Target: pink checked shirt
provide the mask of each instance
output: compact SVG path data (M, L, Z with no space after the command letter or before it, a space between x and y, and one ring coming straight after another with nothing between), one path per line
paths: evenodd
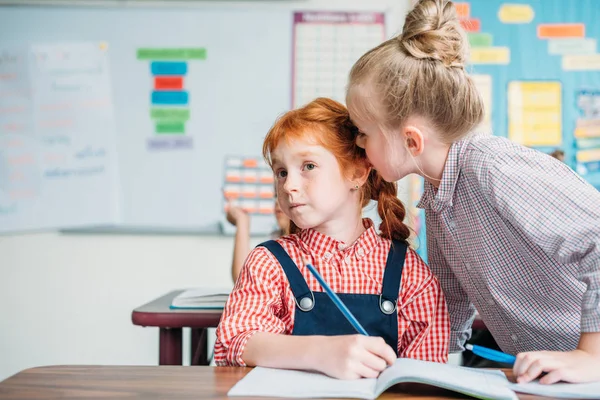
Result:
M216 365L245 365L242 356L248 339L257 331L280 334L291 334L294 326L295 302L285 273L276 258L265 248L257 247L249 255L226 305L217 333L214 355ZM301 254L306 255L336 293L380 294L387 257L391 242L378 236L370 219L364 219L367 230L350 246L310 229L302 231L298 234L281 237L278 241L298 265L311 290L319 293L323 289L302 263ZM398 301L398 356L440 362L447 362L449 331L449 321L446 304L438 282L429 269L413 250L408 249L403 270Z
M460 351L471 333L471 326L476 309L503 351L513 353L544 350L563 351L576 349L581 332L600 332L600 193L563 163L547 155L494 136L480 135L453 144L450 150L439 189L427 183L419 206L425 209L427 232L428 260L444 290L451 318L452 329L450 351Z

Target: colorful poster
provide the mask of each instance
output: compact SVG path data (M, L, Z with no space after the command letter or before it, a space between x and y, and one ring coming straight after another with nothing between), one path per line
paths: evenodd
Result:
M508 135L509 139L526 146L562 146L562 88L560 82L542 81L511 81L508 87L508 118L509 128Z
M575 160L576 162L576 170L586 179L598 188L600 188L600 90L581 90L576 93L577 104L580 114L576 121L574 135L576 146Z
M188 62L206 59L206 49L202 48L139 48L137 52L137 60L149 61L149 69L151 74L150 107L150 114L154 127L154 132L147 140L147 149L152 150L166 150L189 149L193 147L193 140L191 135L186 135L186 124L190 117L190 94L185 84L185 80L188 73Z
M272 170L264 161L262 157L227 156L225 160L224 168L223 197L223 208L222 225L224 233L234 235L236 228L226 221L226 214L229 206L239 207L251 217L251 234L268 235L277 229L274 213L275 196L274 187L274 178Z
M348 74L355 61L368 50L382 42L385 36L384 14L367 12L294 12L292 75L292 107L299 107L320 96L329 97L345 104L345 92Z

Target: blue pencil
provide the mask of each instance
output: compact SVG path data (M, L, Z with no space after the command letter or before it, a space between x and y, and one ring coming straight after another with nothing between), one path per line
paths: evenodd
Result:
M466 344L465 347L466 349L471 351L475 354L481 357L489 360L512 365L517 361L515 356L481 346L477 345Z
M346 306L337 295L327 284L323 278L314 267L310 264L306 262L306 266L323 288L327 294L336 306L355 329L359 333L366 336L369 336L367 332L358 321Z

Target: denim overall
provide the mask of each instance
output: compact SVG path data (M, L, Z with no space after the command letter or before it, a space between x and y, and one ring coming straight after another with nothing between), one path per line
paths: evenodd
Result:
M338 293L339 297L365 329L369 335L382 337L388 345L397 352L398 340L398 330L397 301L407 246L404 242L393 241L387 258L383 280L381 294L352 294ZM346 335L358 333L339 310L325 292L312 292L297 266L282 247L274 239L258 245L268 249L277 259L285 272L295 299L296 309L292 335Z

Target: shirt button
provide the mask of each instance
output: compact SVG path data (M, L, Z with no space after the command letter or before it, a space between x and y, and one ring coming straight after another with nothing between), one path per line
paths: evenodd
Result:
M360 247L357 251L358 256L362 257L364 254L364 250L361 248Z
M338 246L338 250L342 250L346 247L345 244L341 243L339 243Z
M517 341L518 339L518 338L516 334L512 334L511 337L511 338L513 341Z
M495 301L494 300L490 298L490 299L487 300L488 305L494 305L495 303Z
M332 255L330 252L325 252L324 255L325 260L327 260L331 259Z
M345 263L349 265L351 263L351 259L350 257L346 257L344 261L345 261Z
M471 268L470 264L466 263L464 265L467 270L470 270Z

